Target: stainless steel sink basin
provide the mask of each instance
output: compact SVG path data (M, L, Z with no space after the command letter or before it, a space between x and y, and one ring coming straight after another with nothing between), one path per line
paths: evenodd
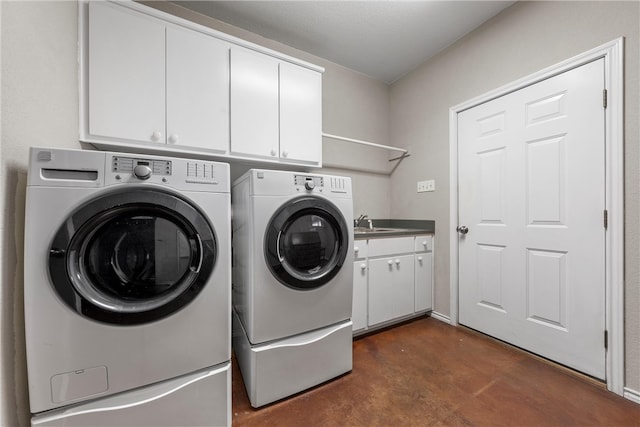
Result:
M389 228L375 227L371 228L365 227L354 227L354 232L357 233L389 233L396 232L409 231L408 229L394 228Z

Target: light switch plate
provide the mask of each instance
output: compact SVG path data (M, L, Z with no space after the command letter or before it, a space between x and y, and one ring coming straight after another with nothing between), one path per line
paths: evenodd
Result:
M431 192L435 191L435 180L424 180L426 181L421 181L417 182L417 192Z

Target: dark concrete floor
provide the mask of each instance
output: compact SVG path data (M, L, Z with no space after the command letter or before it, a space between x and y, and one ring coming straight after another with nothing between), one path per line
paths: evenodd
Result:
M464 328L456 328L434 319L426 317L354 341L352 372L308 391L259 409L251 409L237 364L233 367L233 399L232 410L234 426L498 426L640 426L640 405L607 391L604 385Z

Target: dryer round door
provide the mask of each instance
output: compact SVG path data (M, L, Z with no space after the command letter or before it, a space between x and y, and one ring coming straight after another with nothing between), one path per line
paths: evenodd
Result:
M292 200L285 204L273 215L266 229L264 247L266 263L274 276L283 284L293 289L308 290L323 286L339 272L347 256L349 240L349 229L345 219L336 206L327 200L311 196L304 196Z
M57 293L70 308L84 316L101 322L124 325L133 325L159 320L183 308L199 294L211 276L217 256L214 230L202 213L188 201L171 193L149 188L138 188L110 193L94 198L71 214L58 230L50 246L49 265L50 278Z

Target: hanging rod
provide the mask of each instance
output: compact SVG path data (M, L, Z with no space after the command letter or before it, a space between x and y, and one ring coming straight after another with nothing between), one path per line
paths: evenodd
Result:
M408 150L396 147L379 144L361 140L355 139L329 134L323 132L322 135L324 137L349 142L360 144L373 147L386 149L396 151L402 152L402 155L391 160L395 160L410 156L409 155Z

